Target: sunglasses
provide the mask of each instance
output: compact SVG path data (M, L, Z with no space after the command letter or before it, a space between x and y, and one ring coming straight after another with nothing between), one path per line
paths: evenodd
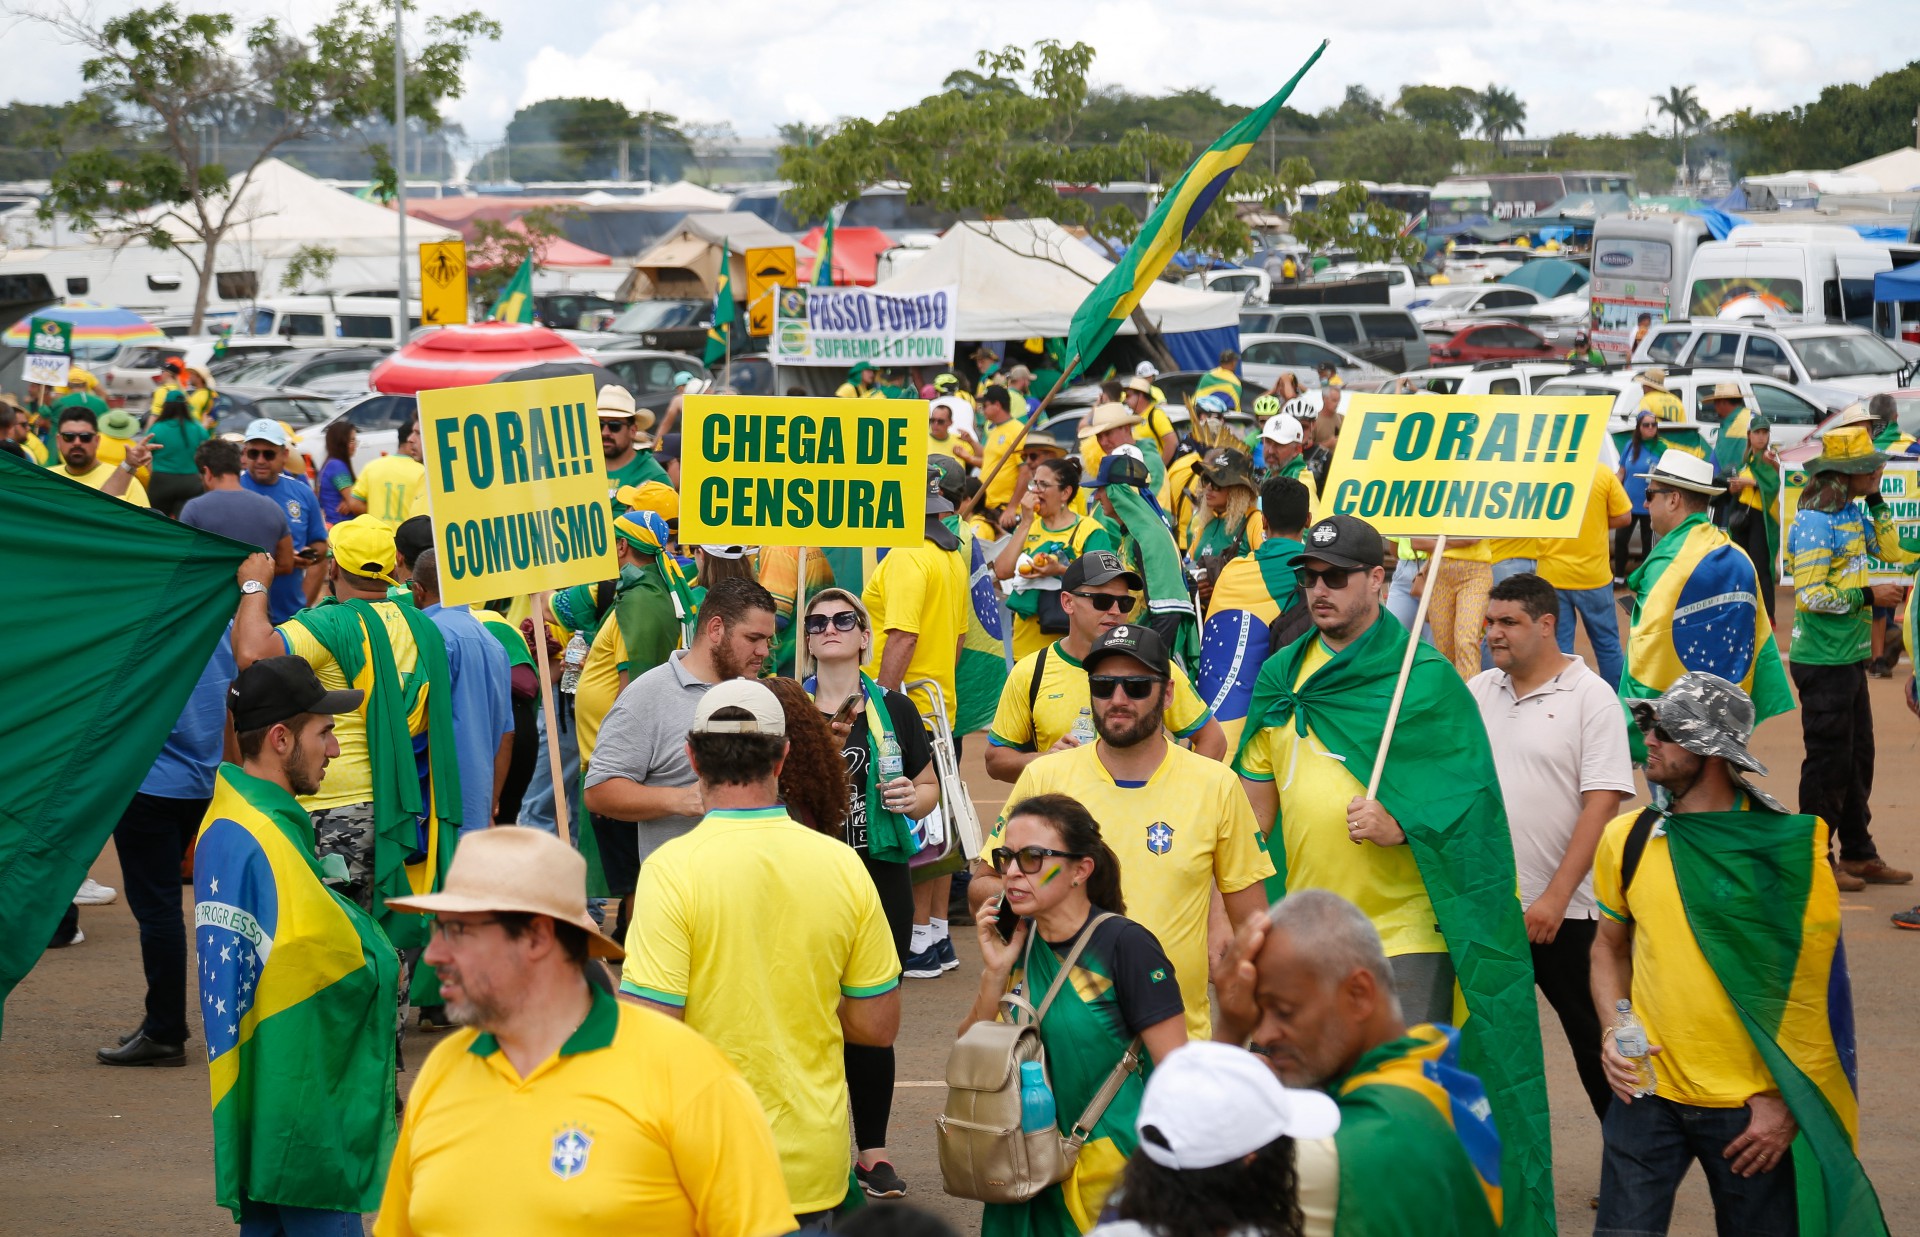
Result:
M1122 608L1130 610L1133 604L1132 593L1113 594L1107 593L1091 593L1075 591L1071 595L1086 602L1096 610L1103 613Z
M248 449L243 452L244 457L249 460L264 461L271 461L280 458L281 452L277 449Z
M1324 584L1327 589L1337 591L1345 588L1355 569L1336 567L1316 569L1301 565L1294 568L1297 583L1303 590L1318 584Z
M1675 744L1676 740L1664 727L1657 724L1649 728L1645 728L1643 732L1646 736L1664 744Z
M1004 875L1010 864L1017 861L1021 873L1032 876L1040 872L1047 858L1054 857L1069 860L1083 858L1082 854L1035 846L1027 846L1016 850L1004 847L995 848L989 855L994 872Z
M603 420L599 422L602 433L608 433L617 432L621 430L634 428L634 422L627 420Z
M90 442L95 440L97 435L92 432L71 433L62 431L58 437L64 442Z
M809 614L805 620L805 630L810 636L826 633L830 622L835 631L848 632L855 630L859 625L859 616L855 611L847 610L828 615L824 614Z
M1124 688L1127 697L1133 700L1144 700L1151 694L1157 685L1165 681L1158 676L1142 675L1088 675L1088 682L1091 694L1094 699L1106 700L1112 696L1116 687Z

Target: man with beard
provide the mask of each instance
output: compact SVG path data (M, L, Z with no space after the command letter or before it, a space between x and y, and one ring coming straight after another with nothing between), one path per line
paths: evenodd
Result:
M619 490L651 481L672 485L666 471L653 456L652 441L647 432L654 424L653 412L637 409L633 395L623 387L609 384L599 389L597 408L606 474L613 515L617 516L629 508L619 500Z
M294 563L288 573L276 577L269 589L269 615L276 624L287 621L307 604L307 568L324 560L329 532L314 492L303 478L286 475L287 448L292 445L283 427L273 419L259 418L247 425L242 450L245 467L239 479L240 488L269 499L284 512L294 548Z
M1333 1232L1345 1234L1447 1233L1452 1237L1493 1237L1516 1190L1503 1193L1499 1183L1500 1142L1479 1080L1458 1066L1458 1031L1433 1024L1408 1027L1395 994L1395 975L1371 921L1359 907L1324 889L1293 893L1242 928L1215 983L1221 1011L1214 1038L1258 1053L1288 1087L1324 1089L1340 1107L1340 1127L1331 1139L1300 1144L1298 1158L1302 1201L1335 1195ZM1514 1232L1552 1231L1515 1225Z
M78 406L60 410L55 439L62 465L55 473L140 507L149 507L150 503L144 487L134 474L151 459L151 450L140 440L130 441L125 447L126 457L117 465L105 464L98 459L99 430L97 416L89 409Z
M1274 873L1246 800L1227 766L1168 741L1163 719L1172 690L1170 654L1158 633L1141 624L1123 624L1100 635L1084 658L1097 742L1041 756L1026 766L1005 802L1012 805L1049 792L1070 795L1091 811L1121 862L1122 889L1130 917L1155 934L1180 980L1189 1037L1206 1039L1210 1024L1206 978L1215 954L1209 943L1210 908L1216 888L1235 929L1267 906L1262 882ZM975 910L1001 891L1002 879L978 865L967 895ZM1002 818L981 853L1001 845L1006 823ZM1222 931L1217 945L1222 952L1229 940Z
M684 740L698 702L714 684L734 678L756 678L769 652L775 628L775 603L768 591L749 579L722 578L711 586L698 613L693 643L632 681L620 694L601 726L586 779L585 801L593 820L609 894L621 899L616 935L624 937L637 875L644 861L666 842L692 832L705 810Z
M740 1072L705 1038L675 1021L623 1003L587 977L600 958L619 961L624 951L598 932L585 912L586 862L574 849L545 831L509 826L474 835L460 846L442 893L395 901L394 907L436 916L427 959L436 968L447 1010L463 1028L433 1051L412 1089L374 1232L385 1237L444 1232L600 1233L609 1225L635 1232L765 1237L792 1230L794 1222L767 1118Z

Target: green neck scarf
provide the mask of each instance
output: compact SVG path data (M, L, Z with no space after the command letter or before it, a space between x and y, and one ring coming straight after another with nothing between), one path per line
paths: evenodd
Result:
M905 863L921 849L913 836L911 820L886 808L879 787L879 760L883 737L894 737L897 741L890 714L885 705L884 688L862 671L860 678L865 704L867 764L868 774L864 790L868 835L868 853L876 861Z

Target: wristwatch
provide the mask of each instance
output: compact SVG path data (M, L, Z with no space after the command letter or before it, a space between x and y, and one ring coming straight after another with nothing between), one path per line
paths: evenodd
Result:
M266 586L258 580L247 580L241 586L241 592L245 595L254 595L266 592Z

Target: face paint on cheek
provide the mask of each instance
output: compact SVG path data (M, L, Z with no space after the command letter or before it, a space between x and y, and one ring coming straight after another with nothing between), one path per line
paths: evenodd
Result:
M1048 872L1039 884L1043 887L1053 882L1063 869L1060 867L1056 867Z

